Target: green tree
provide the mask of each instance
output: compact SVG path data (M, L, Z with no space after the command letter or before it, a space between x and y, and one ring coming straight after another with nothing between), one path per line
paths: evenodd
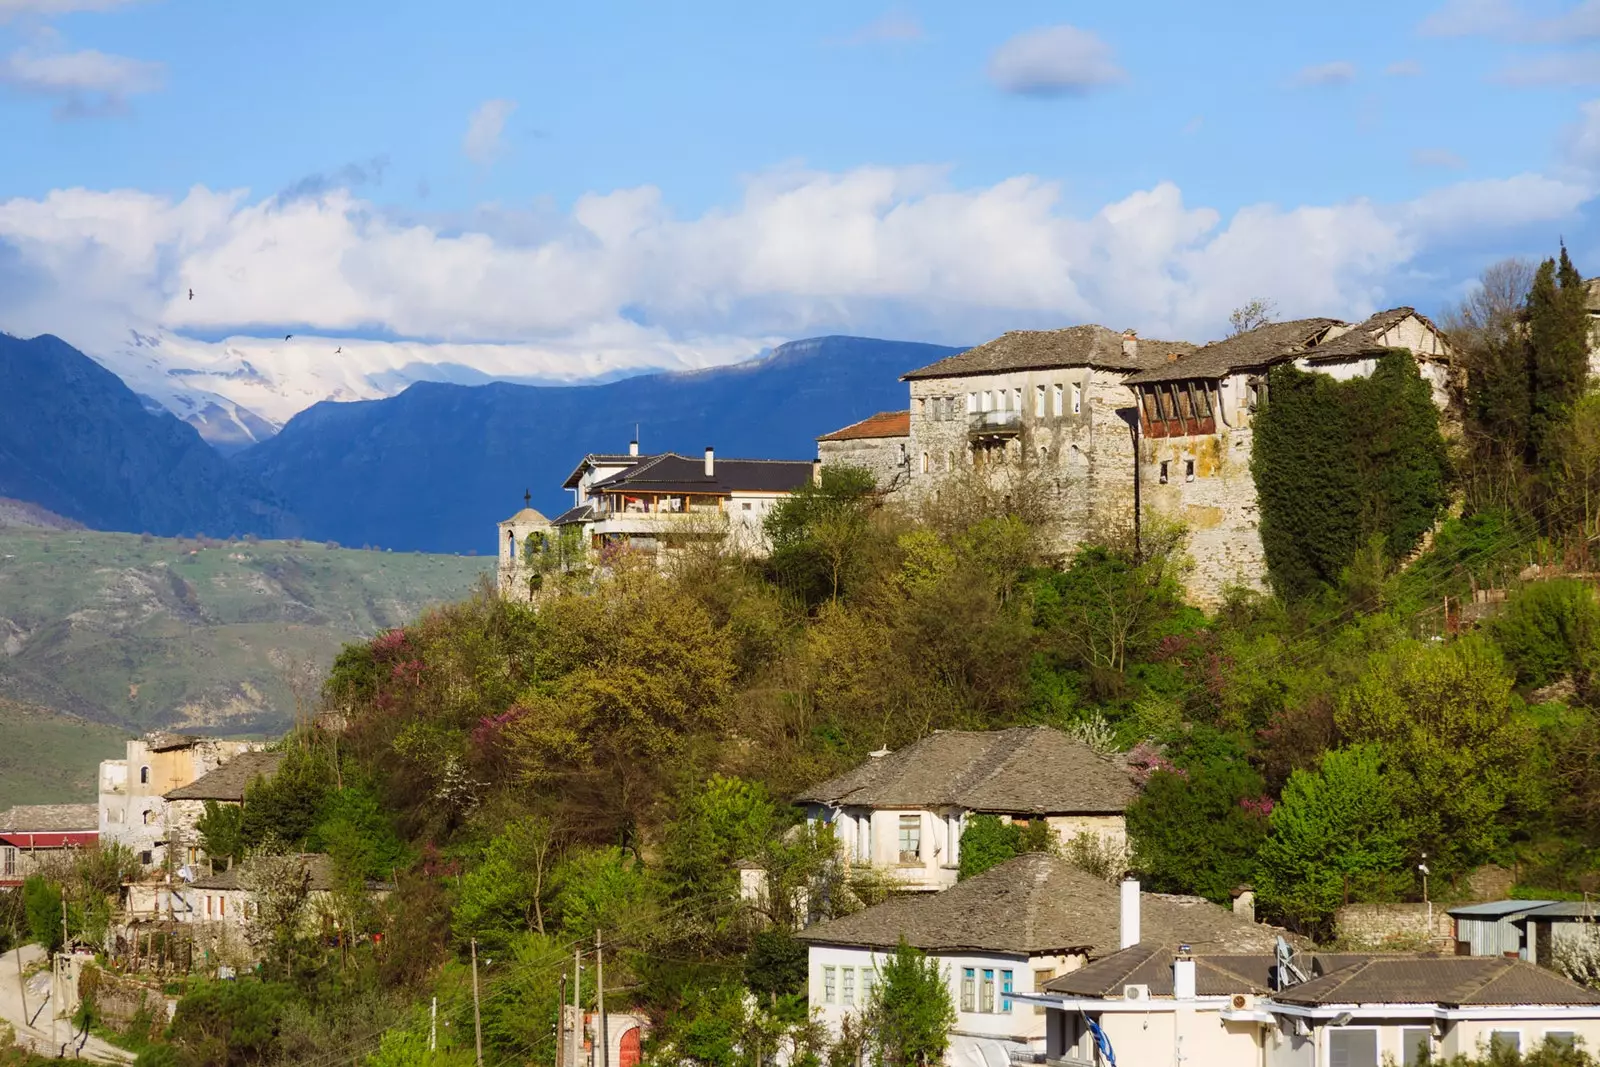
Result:
M763 998L799 997L805 995L808 971L808 948L786 928L772 927L756 933L745 956L743 970L746 986L754 993Z
M1054 852L1057 847L1057 840L1047 821L1041 818L1027 823L1007 822L995 815L982 814L968 817L960 841L959 877L963 879L976 876L1019 855L1029 852Z
M281 1021L285 1008L296 1001L292 988L278 983L241 979L198 983L178 1003L170 1028L170 1037L181 1050L180 1062L220 1067L242 1067L271 1059L278 1052Z
M332 857L342 877L356 883L369 879L388 879L396 869L407 866L410 858L408 850L374 792L366 786L349 785L327 794L316 825L306 839L306 846L309 851L325 852Z
M244 855L243 832L243 808L237 804L221 804L215 800L208 799L204 803L204 814L195 822L202 848L211 862L225 870L229 868Z
M949 1035L956 1022L956 1011L950 997L946 976L941 973L938 962L901 940L895 951L882 961L877 982L864 1010L873 1067L925 1067L942 1062L949 1045Z
M553 904L558 915L562 934L569 939L592 940L595 929L644 928L658 911L661 893L659 884L645 866L616 847L579 850L557 869L555 878L558 888Z
M714 775L684 798L678 818L668 829L664 867L680 893L703 893L718 889L730 897L737 893L737 875L733 866L739 860L759 860L781 827L778 811L763 785L734 777Z
M1541 759L1534 732L1498 650L1483 637L1469 636L1441 646L1409 641L1372 659L1364 676L1344 694L1334 717L1341 735L1354 742L1381 742L1397 802L1415 840L1437 873L1453 873L1469 869L1497 855L1509 841L1512 828L1540 805L1539 781Z
M1265 785L1259 773L1241 760L1214 757L1186 769L1156 770L1127 812L1126 821L1135 864L1155 891L1201 895L1215 902L1228 902L1235 887L1251 881L1257 851L1266 835L1269 804L1264 802Z
M324 803L334 783L333 769L322 754L296 743L290 739L276 773L270 778L259 778L246 789L240 831L240 841L246 850L255 848L274 839L289 848L300 848L318 823Z
M52 952L60 950L63 942L62 919L62 887L42 875L34 874L24 879L23 890L27 929L30 939Z
M453 912L452 927L459 942L474 938L489 949L503 949L519 935L532 931L545 934L544 908L552 890L552 873L560 854L557 831L546 819L527 815L510 823L488 843L481 862L468 871L462 878Z
M1531 405L1529 429L1531 459L1536 471L1547 478L1554 475L1561 461L1562 436L1576 402L1587 385L1590 325L1586 309L1586 289L1563 244L1558 259L1544 261L1536 271L1527 301L1527 341L1530 353L1531 383Z
M1264 907L1302 929L1321 930L1349 894L1368 890L1401 869L1406 859L1407 836L1391 780L1384 770L1379 746L1367 745L1327 752L1318 771L1294 771L1270 817L1271 833L1259 849L1254 882Z
M763 526L772 546L771 566L780 579L812 605L824 599L838 600L870 535L870 514L876 499L876 480L869 470L846 466L824 466L819 481L807 483L780 501L767 516Z
M1600 600L1589 583L1573 579L1530 582L1520 587L1491 624L1491 634L1515 670L1518 683L1539 687L1563 677L1571 677L1581 693L1588 693L1593 685L1595 671L1600 667Z

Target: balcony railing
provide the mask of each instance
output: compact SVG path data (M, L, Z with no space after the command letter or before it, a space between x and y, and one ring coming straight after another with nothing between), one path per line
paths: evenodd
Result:
M1021 412L1008 410L1004 411L977 412L969 415L969 433L973 435L1014 435L1021 432Z

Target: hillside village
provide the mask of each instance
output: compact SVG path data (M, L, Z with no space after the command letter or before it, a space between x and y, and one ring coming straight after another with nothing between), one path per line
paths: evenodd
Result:
M919 1064L1273 1064L1570 1063L1600 1045L1600 931L1588 898L1600 889L1600 608L1593 561L1600 429L1590 298L1562 252L1503 321L1448 332L1407 306L1365 318L1254 323L1210 344L1151 340L1093 325L1010 333L906 374L908 405L820 435L815 458L773 459L624 451L580 456L565 483L573 506L552 519L525 505L498 526L498 578L469 599L345 649L294 730L276 742L152 732L101 764L94 803L14 807L0 818L0 918L23 995L4 1014L22 1045L153 1065L542 1063L565 1067ZM1508 379L1520 383L1529 414L1511 448L1502 423Z

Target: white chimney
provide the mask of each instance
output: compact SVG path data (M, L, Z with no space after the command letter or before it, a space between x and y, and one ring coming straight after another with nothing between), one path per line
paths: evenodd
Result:
M1120 921L1119 925L1120 941L1119 948L1127 948L1138 944L1141 938L1140 927L1140 884L1138 880L1130 877L1123 880L1120 885Z
M629 443L629 457L637 457L639 453L639 445L636 439Z
M708 445L705 450L704 459L704 473L707 478L714 477L714 448Z
M1174 998L1178 1000L1193 1000L1196 996L1196 981L1195 962L1188 953L1189 945L1179 946L1179 952L1173 963L1173 978Z
M812 461L812 484L820 486L822 482L822 471L823 465L822 460L819 458Z

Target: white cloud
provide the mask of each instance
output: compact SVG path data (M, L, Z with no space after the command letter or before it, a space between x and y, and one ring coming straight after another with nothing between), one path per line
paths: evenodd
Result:
M1466 162L1460 155L1447 149L1439 148L1417 148L1411 152L1411 161L1414 166L1429 168L1460 169L1466 167Z
M920 20L910 13L899 11L891 11L840 38L832 39L827 43L850 46L889 42L908 42L920 40L926 35Z
M1396 77L1417 77L1423 73L1423 69L1419 61L1412 59L1406 59L1393 62L1387 65L1384 72L1387 76Z
M1306 66L1298 71L1293 78L1294 84L1304 87L1343 85L1354 81L1357 73L1356 67L1352 62L1340 60Z
M1600 100L1592 100L1581 105L1579 119L1564 130L1562 141L1562 151L1567 162L1581 173L1600 173Z
M1593 51L1560 51L1537 56L1509 65L1497 73L1496 79L1509 85L1585 85L1600 82L1600 54Z
M1533 11L1510 0L1448 0L1445 4L1422 21L1418 30L1425 35L1450 37L1477 36L1536 42L1572 42L1600 37L1600 0L1583 0L1551 16Z
M51 17L78 12L104 11L134 2L134 0L0 0L0 22L23 15L43 17Z
M71 117L113 113L125 109L127 97L160 89L165 71L161 64L89 50L73 52L58 50L59 39L53 34L44 34L35 45L19 49L0 59L0 83L18 91L56 99L58 117Z
M517 106L515 102L507 99L489 99L479 105L470 116L462 144L463 151L470 160L481 165L490 164L500 153L503 146L502 139L506 122Z
M1091 32L1067 24L1036 29L1018 35L1003 43L991 56L987 72L992 82L1007 92L1029 95L1078 95L1125 80L1127 74L1116 64L1111 47Z

